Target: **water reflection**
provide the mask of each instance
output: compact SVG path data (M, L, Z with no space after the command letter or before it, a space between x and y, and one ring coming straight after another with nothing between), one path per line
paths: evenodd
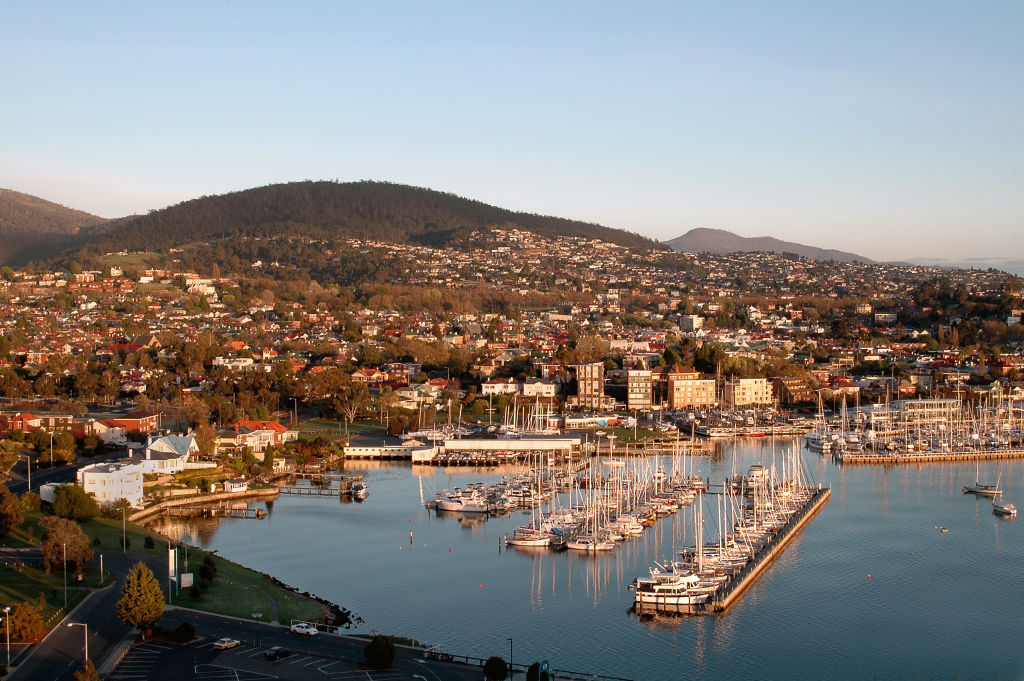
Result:
M345 472L362 472L374 491L364 504L339 504L332 498L283 497L265 506L270 513L263 520L157 520L153 527L175 539L218 549L221 554L354 609L375 629L436 642L453 652L484 657L507 650L506 636L515 636L517 657L547 657L555 667L645 680L694 676L702 679L809 678L805 641L813 639L833 678L937 678L941 675L1011 678L1024 659L1007 635L991 631L991 621L1017 622L1024 607L1024 590L1016 589L1024 553L1024 526L992 515L989 502L961 494L959 486L976 478L974 463L889 467L836 465L830 457L804 451L803 473L833 488L832 500L797 536L726 616L641 617L629 612L634 597L625 587L657 561L670 560L681 547L694 544L692 506L664 518L606 556L502 546L501 538L530 517L522 512L501 518L426 510L420 498L470 482L491 482L521 469L514 467L437 469L394 462L349 462ZM714 482L745 471L751 463L778 464L790 443L742 441L715 444L713 455L685 460L701 476ZM1012 502L1024 501L1019 460L991 467ZM711 494L703 500L708 542L718 541L718 499ZM934 632L964 643L960 654L951 645L934 652ZM409 551L409 530L415 530L415 550ZM590 646L566 645L565 641L588 641ZM332 555L332 561L309 560L320 555Z

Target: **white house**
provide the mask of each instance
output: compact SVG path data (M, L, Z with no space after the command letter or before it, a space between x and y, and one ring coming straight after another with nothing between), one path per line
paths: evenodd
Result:
M110 505L123 498L133 507L141 508L143 504L143 479L142 468L139 464L117 463L100 463L80 468L77 475L78 484L94 497L100 506Z
M532 397L553 398L557 396L559 389L559 384L552 379L542 378L527 378L521 387L521 392L526 397Z
M142 455L135 455L127 460L131 463L140 465L143 473L171 474L183 471L187 460L200 450L193 435L186 436L173 436L151 437Z

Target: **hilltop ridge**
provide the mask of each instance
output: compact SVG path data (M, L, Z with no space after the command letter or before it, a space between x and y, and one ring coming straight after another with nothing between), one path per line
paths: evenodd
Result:
M23 263L35 258L45 257L74 242L74 237L83 227L104 223L106 219L43 199L39 197L5 188L0 188L0 263Z
M676 250L692 253L703 253L724 254L736 252L746 252L761 251L782 253L786 252L818 260L831 260L845 262L858 262L870 264L876 262L860 255L833 249L825 249L777 239L773 237L742 237L726 230L705 228L695 228L680 236L663 242Z

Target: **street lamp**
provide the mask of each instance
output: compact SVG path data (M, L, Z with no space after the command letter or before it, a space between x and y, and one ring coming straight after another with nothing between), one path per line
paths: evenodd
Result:
M27 453L25 456L26 460L27 472L27 491L31 491L31 461L30 457Z
M7 667L10 668L10 649L9 626L9 620L10 606L3 608L4 617L3 618L6 630L6 645Z
M76 626L80 626L84 627L84 662L88 662L88 627L87 623L69 622L67 626L70 627Z
M64 607L66 610L67 604L67 590L66 567L66 543L62 543L63 569L64 593Z
M122 519L123 523L122 528L122 552L125 553L126 551L126 510L124 505L122 505Z

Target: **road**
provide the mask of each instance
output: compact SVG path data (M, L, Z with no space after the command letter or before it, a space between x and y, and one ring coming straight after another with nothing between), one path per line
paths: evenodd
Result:
M196 626L198 638L189 647L165 642L152 642L132 648L122 665L110 677L127 681L217 681L223 674L225 679L293 679L322 678L326 681L349 679L363 668L365 640L326 634L309 637L291 633L288 627L219 616L185 609L169 608L159 624L170 631L186 620ZM105 568L121 575L121 580L88 596L39 644L14 659L15 669L9 678L13 681L71 681L84 660L84 643L87 624L89 656L98 667L132 631L114 615L124 576L141 559L157 574L166 569L162 557L128 553L105 554ZM359 677L368 681L478 681L481 675L479 667L424 659L417 651L398 647L393 669L374 673L359 672ZM274 662L263 660L263 650L278 644L296 651L290 658ZM211 645L213 640L225 636L245 642L236 651L214 651ZM16 552L23 558L29 558L32 550Z
M77 471L84 466L109 461L115 461L125 458L125 452L105 453L98 456L87 458L81 457L75 464L50 467L38 465L38 459L34 460L32 464L31 476L32 490L38 492L39 486L46 483L57 483L72 482L77 479ZM28 490L27 479L27 463L26 456L27 450L23 450L23 454L12 468L11 477L5 484L12 493L20 494Z

